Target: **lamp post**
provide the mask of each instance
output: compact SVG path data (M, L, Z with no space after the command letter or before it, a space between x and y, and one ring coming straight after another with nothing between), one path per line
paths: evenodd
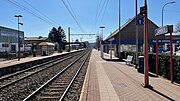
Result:
M106 27L102 26L100 27L98 27L102 29L102 41L103 39L103 29Z
M119 48L119 54L117 50L117 54L119 55L119 59L121 59L121 51L122 53L121 44L121 37L120 33L121 27L121 0L117 1L119 2L118 5L119 6L118 9L118 17L119 23L118 21L119 33L118 37L119 41L119 46L118 50Z
M163 12L166 5L175 3L175 1L171 1L173 2L169 2L165 4L164 5L162 8L162 28L163 26Z
M19 29L19 25L23 25L24 24L19 22L19 18L23 16L21 15L16 15L14 16L18 18L18 62L20 59L20 40Z
M136 27L136 66L138 66L138 31L139 33L138 28L137 22L138 14L138 8L137 10L138 6L137 0L136 0L135 4L135 8L136 18L136 23L135 21Z
M68 27L68 34L69 46L68 52L72 51L71 50L70 47L71 49L70 44L70 27Z
M103 47L102 43L103 39L103 29L106 27L102 26L100 27L98 27L102 29L102 37L100 43L101 47L100 45L101 49L100 47L101 51L101 58L103 59L104 58L103 55Z

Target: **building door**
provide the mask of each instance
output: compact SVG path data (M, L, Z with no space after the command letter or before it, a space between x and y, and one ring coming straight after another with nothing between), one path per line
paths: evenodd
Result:
M16 52L16 45L11 45L11 52Z

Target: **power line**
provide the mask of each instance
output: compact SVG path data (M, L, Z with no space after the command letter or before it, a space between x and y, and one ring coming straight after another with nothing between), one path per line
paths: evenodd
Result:
M109 1L110 0L107 0L105 7L105 9L103 13L102 20L101 18L101 23L100 23L101 25L104 18L106 11Z
M101 4L102 1L100 0L101 1L97 0L97 6L96 17L95 15L96 19L99 11L99 8Z
M63 3L70 14L80 29L83 33L85 33L83 29L77 20L75 16L69 8L68 5L63 1L65 0L62 0Z
M49 20L55 24L59 25L55 22L55 21L50 18L43 13L41 11L34 7L29 3L25 0L22 0L32 8L45 17L45 18Z
M25 11L39 19L53 26L54 26L52 23L45 19L44 20L41 16L37 16L39 15L35 13L27 8L16 1L12 0L11 2L11 0L7 0L7 1L16 7L17 7L22 10Z
M77 17L70 3L69 4L69 0L67 0L67 2L70 8L76 19L77 19Z
M96 17L94 25L92 26L92 30L94 29L94 27L96 27L98 21L100 16L104 8L104 7L106 5L106 2L107 0L104 0L103 4L101 1L99 5L100 5L101 8L98 10L99 11ZM101 6L102 3L102 6ZM108 1L109 1L109 0Z

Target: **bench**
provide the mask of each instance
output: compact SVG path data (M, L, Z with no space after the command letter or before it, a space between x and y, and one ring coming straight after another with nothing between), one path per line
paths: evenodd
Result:
M126 63L127 64L131 65L130 64L131 61L132 63L133 56L128 55L127 58L128 59L123 59Z

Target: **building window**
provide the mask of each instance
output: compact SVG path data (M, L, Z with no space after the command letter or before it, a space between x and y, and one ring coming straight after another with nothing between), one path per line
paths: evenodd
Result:
M11 45L11 52L15 52L16 50L16 45Z
M2 47L9 47L9 44L2 44Z

